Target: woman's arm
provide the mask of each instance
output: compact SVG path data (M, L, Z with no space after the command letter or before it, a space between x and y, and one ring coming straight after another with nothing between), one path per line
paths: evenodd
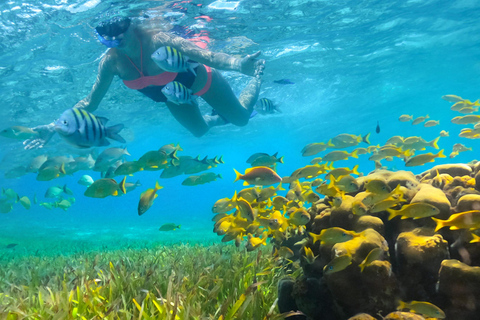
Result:
M207 65L216 69L233 71L237 71L250 76L255 75L257 60L256 58L260 55L260 51L242 58L238 58L224 53L217 53L200 48L192 42L180 37L169 34L167 33L161 32L153 36L153 43L156 48L163 46L171 46L177 48L192 60Z
M98 74L95 82L88 96L77 103L74 107L77 108L83 108L89 112L95 111L108 90L116 73L114 58L111 53L107 53L101 60L99 65Z

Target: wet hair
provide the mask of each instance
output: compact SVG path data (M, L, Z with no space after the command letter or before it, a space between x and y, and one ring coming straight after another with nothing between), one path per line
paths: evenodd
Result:
M108 20L102 22L95 28L98 33L99 34L103 36L115 37L122 33L124 33L129 27L131 23L131 22L130 18L126 17L115 17Z

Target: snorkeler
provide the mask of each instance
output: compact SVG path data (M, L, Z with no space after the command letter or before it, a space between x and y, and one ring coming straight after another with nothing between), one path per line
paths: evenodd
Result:
M138 91L157 102L165 102L168 108L177 121L197 137L204 135L211 127L224 124L229 122L238 126L243 126L247 124L259 95L265 60L256 58L260 55L260 51L242 58L237 58L227 54L212 52L201 48L187 40L167 33L148 30L135 23L130 19L117 17L101 23L95 29L97 36L101 43L110 48L101 60L99 65L98 76L89 95L76 104L74 108L83 108L89 112L94 112L107 92L115 76L119 77L128 88ZM180 73L168 72L158 66L151 57L156 50L164 46L174 48L199 64L193 71L189 70ZM217 115L202 115L197 103L188 103L178 104L167 99L162 89L173 80L185 86L193 95L202 97L217 113ZM224 70L237 71L253 77L237 99L229 84L216 69ZM25 149L40 148L51 139L55 131L54 123L33 128L40 136L33 139L24 140Z

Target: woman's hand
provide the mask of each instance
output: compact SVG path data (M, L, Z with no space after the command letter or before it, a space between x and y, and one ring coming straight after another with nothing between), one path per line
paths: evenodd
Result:
M43 125L32 128L31 129L37 132L38 132L38 137L36 137L32 139L28 139L23 142L24 145L26 150L32 149L36 149L41 148L51 139L55 132L54 127L54 123L51 123L47 125Z
M257 58L261 53L261 51L259 51L253 54L249 55L248 55L241 59L240 66L240 72L241 72L246 75L259 77L263 75L263 71L265 66L265 60L263 59L257 59Z

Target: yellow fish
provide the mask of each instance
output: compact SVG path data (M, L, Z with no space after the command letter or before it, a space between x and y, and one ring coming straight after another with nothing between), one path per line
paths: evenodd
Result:
M430 115L425 115L427 116L422 116L417 118L412 121L412 125L416 125L421 123L430 117L428 116Z
M418 155L413 157L409 159L405 162L405 166L408 167L424 165L425 163L432 162L437 158L443 158L447 157L443 154L443 149L436 154L430 153Z
M266 186L277 183L282 181L282 178L274 171L270 167L265 167L259 166L261 167L255 167L246 169L245 173L243 175L234 169L236 176L235 182L239 180L244 180L243 185L261 185Z
M159 185L157 180L155 187L154 189L150 188L145 191L141 194L140 199L138 206L138 215L140 216L144 214L153 204L153 201L159 196L155 193L159 190L163 188L163 187Z
M308 247L304 247L305 255L305 259L308 264L313 264L315 260L318 256L314 256L313 251Z
M439 125L439 121L437 120L430 120L424 123L424 127L431 127Z
M433 304L428 302L415 301L407 302L400 301L397 309L400 310L407 309L410 311L421 314L429 318L445 319L446 315L440 308Z
M449 136L449 132L444 130L443 130L440 132L440 136L443 137L448 137Z
M322 157L317 157L313 159L309 162L313 165L318 164L321 162L322 162Z
M85 191L84 195L88 197L99 198L104 198L108 196L118 196L120 190L124 194L126 194L125 184L126 176L122 180L119 184L113 179L105 178L99 179L95 181Z
M8 138L16 139L21 140L31 139L35 138L39 136L39 133L27 127L21 126L13 126L8 128L1 131L0 132L0 136L2 136Z
M472 147L468 148L462 144L461 143L457 143L453 145L453 150L451 151L458 152L472 151Z
M249 202L242 198L238 198L240 199L237 199L236 204L241 216L251 222L255 221L256 213L252 208Z
M350 174L360 175L360 173L358 171L359 165L355 165L350 171L350 169L346 167L338 168L331 170L327 173L325 177L328 178L331 176L332 176L336 178Z
M438 208L430 204L421 202L412 203L405 205L399 210L387 209L387 211L390 214L388 220L390 220L397 216L401 215L403 217L400 219L405 219L409 218L418 219L422 218L429 217L436 215L440 212Z
M404 114L400 116L398 120L401 122L408 122L412 120L413 118L413 116L411 115Z
M348 241L359 235L352 231L348 231L344 229L337 227L330 228L324 229L318 235L313 233L308 233L313 239L314 245L318 241L320 241L320 245L334 245L334 244Z
M441 97L442 99L447 101L450 102L459 102L465 100L459 96L455 95L445 95Z
M246 246L247 251L252 251L259 247L261 244L266 245L266 243L267 237L265 232L263 235L263 238L254 237L250 234L248 234L248 238Z
M307 212L305 208L301 207L303 208L298 208L290 214L290 219L289 217L288 222L296 226L300 226L305 225L309 222L311 218L309 213Z
M346 254L338 257L336 257L329 263L324 267L323 272L324 275L328 275L337 272L341 271L348 267L352 262L352 257L350 254Z
M340 191L345 191L343 192L350 193L355 192L359 190L359 185L355 178L354 177L350 175L345 175L347 176L340 176L338 182L332 175L330 184L337 187Z
M132 175L137 172L143 170L139 162L135 161L128 161L123 163L115 169L114 175L116 176L121 175Z
M384 253L384 250L380 248L377 247L377 248L372 249L366 257L359 265L361 272L363 272L364 268L368 265L370 265L373 261L378 260L379 260L383 257Z
M450 226L450 230L468 229L472 230L480 228L480 210L472 210L471 211L467 211L454 214L451 215L447 220L443 220L432 218L437 224L436 229L435 227L435 232L443 228L443 227Z
M236 190L234 196L232 199L228 198L223 198L216 201L212 208L212 212L215 213L225 213L235 208L236 204L235 205L237 195L236 194Z
M327 149L328 145L322 142L321 142L319 143L313 143L307 144L301 151L303 157L314 155L319 153Z
M333 151L325 155L323 158L324 161L331 162L348 159L349 157L358 158L357 151L354 150L352 153L348 153L347 151Z
M469 114L475 112L476 112L480 109L478 107L474 108L475 107L464 107L457 111L463 114Z
M28 197L26 196L22 196L24 197L21 197L19 201L26 210L30 209L31 205L31 203Z
M464 116L458 116L451 119L451 122L455 124L472 124L480 122L480 115L468 115Z

